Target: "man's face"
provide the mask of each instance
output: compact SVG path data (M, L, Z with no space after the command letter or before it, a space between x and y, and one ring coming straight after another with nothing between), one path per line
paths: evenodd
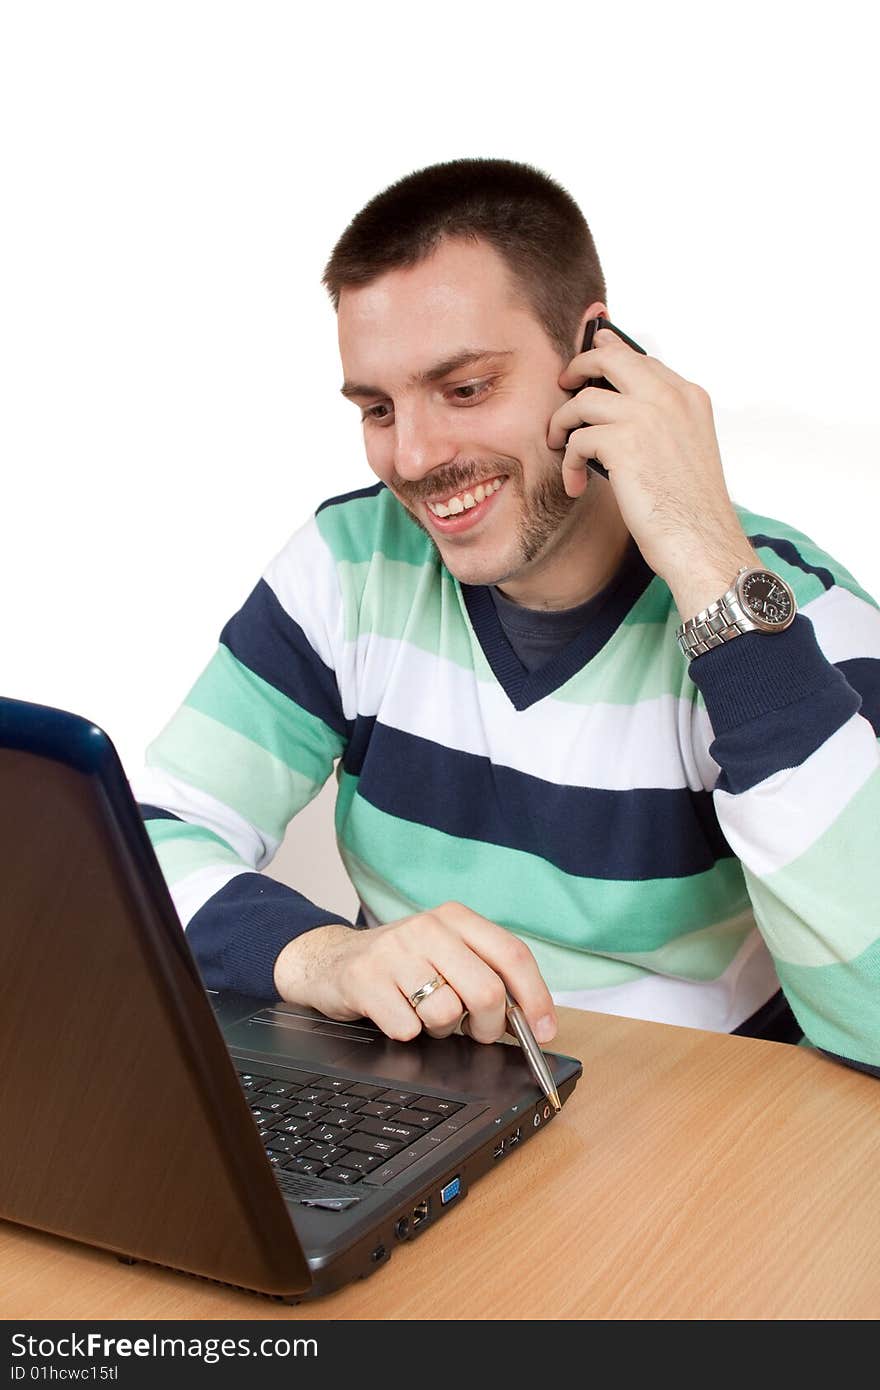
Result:
M590 490L577 500L567 497L561 479L561 454L550 451L545 442L549 418L567 396L557 383L564 362L511 278L503 259L486 243L447 238L432 255L413 267L390 271L367 286L342 290L338 311L339 344L345 378L343 392L361 408L368 463L431 538L450 572L465 583L484 585L524 578L537 567L544 569L590 509Z

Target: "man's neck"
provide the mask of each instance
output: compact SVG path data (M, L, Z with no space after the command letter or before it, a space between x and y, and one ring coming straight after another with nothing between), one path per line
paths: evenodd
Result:
M595 596L614 576L621 564L631 539L618 508L610 484L596 480L592 505L572 512L572 525L555 538L552 547L520 573L496 586L505 597L525 608L551 610L574 608Z

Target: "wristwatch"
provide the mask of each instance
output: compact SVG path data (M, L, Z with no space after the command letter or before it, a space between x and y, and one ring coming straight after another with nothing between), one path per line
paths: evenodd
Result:
M773 633L785 630L793 623L797 610L795 595L786 581L770 570L744 566L738 572L731 586L722 597L679 626L676 635L682 654L690 659L750 631Z

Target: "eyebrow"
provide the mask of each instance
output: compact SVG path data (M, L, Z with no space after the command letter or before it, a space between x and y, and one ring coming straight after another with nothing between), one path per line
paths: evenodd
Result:
M506 358L513 356L512 350L466 349L410 377L408 385L415 386L440 380L455 371L483 360ZM341 389L341 393L345 398L383 396L388 394L380 387L346 380Z

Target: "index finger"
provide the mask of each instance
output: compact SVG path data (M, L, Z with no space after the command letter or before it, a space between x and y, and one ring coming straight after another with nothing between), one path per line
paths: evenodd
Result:
M558 378L559 385L568 390L576 390L586 381L604 378L619 392L641 396L645 400L656 401L671 388L679 391L691 384L658 359L629 346L608 328L596 333L597 344L592 349L573 358Z

